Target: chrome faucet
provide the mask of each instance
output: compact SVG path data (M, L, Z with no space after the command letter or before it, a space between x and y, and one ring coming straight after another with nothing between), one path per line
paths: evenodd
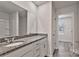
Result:
M11 41L12 39L12 43L13 42L15 38L16 37L12 37Z
M14 39L12 38L5 38L7 44L8 43L12 43Z
M9 43L9 38L5 38L6 43Z

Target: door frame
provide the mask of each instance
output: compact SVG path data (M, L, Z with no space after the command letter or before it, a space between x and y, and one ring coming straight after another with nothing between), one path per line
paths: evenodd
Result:
M72 30L73 34L72 35L72 43L73 47L72 45L73 50L71 51L74 51L74 16L74 12L69 12L71 13L67 13L57 14L56 12L56 37L57 35L56 42L56 47L58 50L58 15L63 15L70 14L71 16L72 18L73 16L73 19L72 24L73 22L72 27L73 25Z

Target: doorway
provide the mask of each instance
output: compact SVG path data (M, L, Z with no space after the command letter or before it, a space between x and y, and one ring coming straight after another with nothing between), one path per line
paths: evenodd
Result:
M58 51L59 49L58 56L60 56L65 57L66 55L66 57L71 56L72 56L73 49L74 39L73 40L74 36L74 21L73 14L71 13L67 13L69 14L62 14L57 16L57 21L58 19L57 24L57 36L58 34L57 41L57 45Z

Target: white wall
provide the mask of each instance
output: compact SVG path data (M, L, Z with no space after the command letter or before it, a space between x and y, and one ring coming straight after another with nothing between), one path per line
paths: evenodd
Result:
M47 32L48 36L48 41L49 47L49 51L48 55L51 56L52 56L52 50L53 52L52 45L53 44L51 39L52 29L51 24L52 26L52 2L47 2L49 3L43 4L43 5L38 7L38 27L37 32L40 33L45 33L46 34Z
M19 35L19 19L18 12L14 12L10 14L9 13L10 17L9 20L10 18L9 22L9 26L10 30L9 29L10 33L10 36L15 36Z
M52 5L52 17L51 15L52 19L51 29L52 27L51 31L52 30L51 36L52 38L51 37L52 42L51 46L52 44L52 53L53 55L54 49L58 48L57 47L57 43L56 45L57 41L57 32L56 34L57 30L57 26L56 28L57 23L56 16L56 9L54 3Z
M75 34L76 38L74 41L74 49L76 50L77 48L77 51L78 49L77 54L79 50L79 1L77 4L76 10L76 14L75 14L77 21L75 22L76 28L75 29L77 30L75 31L76 33L75 32L76 36Z
M57 9L64 8L68 6L70 6L76 3L78 1L54 1L55 7Z
M37 24L37 16L36 16L33 14L28 12L28 16L27 20L28 18L27 23L27 31L28 35L30 33L37 33L37 26L36 28Z
M9 14L4 12L0 12L0 37L10 36L9 35Z
M26 35L27 33L27 12L26 11L24 12L19 13L19 35Z
M0 12L0 19L4 19L9 20L9 14L4 12Z

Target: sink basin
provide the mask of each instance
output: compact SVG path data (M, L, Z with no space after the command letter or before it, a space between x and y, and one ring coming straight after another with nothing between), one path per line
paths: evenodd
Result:
M6 47L11 47L20 45L24 43L25 42L16 42L3 46Z

